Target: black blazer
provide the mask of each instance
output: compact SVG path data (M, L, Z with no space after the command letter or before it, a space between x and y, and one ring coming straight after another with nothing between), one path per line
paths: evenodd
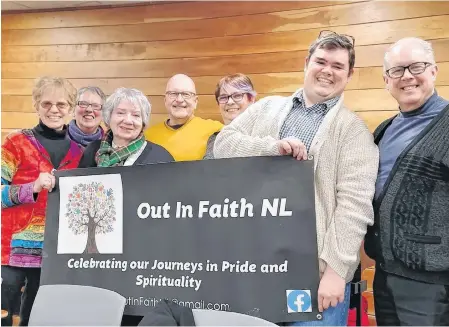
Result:
M172 155L163 147L148 141L144 150L133 164L134 165L161 163L171 162L175 161ZM97 162L96 164L95 158L96 152L100 149L101 140L97 140L90 143L85 149L82 157L79 163L78 168L82 168L97 167Z

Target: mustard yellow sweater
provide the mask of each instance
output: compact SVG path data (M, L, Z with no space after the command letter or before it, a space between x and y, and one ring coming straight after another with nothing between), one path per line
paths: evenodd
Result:
M154 125L148 128L145 132L145 136L147 140L160 145L170 152L176 161L182 161L201 160L205 154L208 139L213 134L220 131L223 126L220 122L208 119L203 119L199 117L194 117L178 129L173 129L165 122Z

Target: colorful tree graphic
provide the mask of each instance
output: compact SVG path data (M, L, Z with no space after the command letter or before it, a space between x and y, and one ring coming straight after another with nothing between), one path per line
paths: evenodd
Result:
M68 196L68 202L66 206L67 210L67 216L69 223L69 227L75 235L87 234L87 244L84 253L99 253L96 244L96 234L105 234L113 231L113 225L116 220L116 210L114 204L114 195L112 189L106 189L101 182L92 182L90 183L81 183L73 187L73 191Z

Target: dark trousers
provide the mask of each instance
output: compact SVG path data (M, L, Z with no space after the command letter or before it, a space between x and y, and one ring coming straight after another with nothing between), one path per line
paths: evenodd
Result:
M21 293L21 288L25 283L25 289L21 296L20 319L20 326L27 326L32 307L39 287L41 268L27 268L15 267L3 265L1 269L2 284L1 285L1 309L8 311L8 316L2 320L1 325L4 326L12 326L12 317L14 313L15 304Z
M445 326L449 325L449 285L430 284L410 279L387 273L376 266L375 275L373 285L374 299L376 319L378 326Z

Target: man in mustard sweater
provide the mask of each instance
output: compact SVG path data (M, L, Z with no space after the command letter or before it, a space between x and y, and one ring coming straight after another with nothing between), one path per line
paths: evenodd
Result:
M162 146L169 151L176 161L180 161L201 160L205 154L208 139L213 134L220 131L223 125L219 122L194 116L194 111L197 107L198 99L194 82L191 78L183 74L177 74L170 78L167 84L164 102L168 113L168 119L162 123L151 126L145 133L146 139Z

